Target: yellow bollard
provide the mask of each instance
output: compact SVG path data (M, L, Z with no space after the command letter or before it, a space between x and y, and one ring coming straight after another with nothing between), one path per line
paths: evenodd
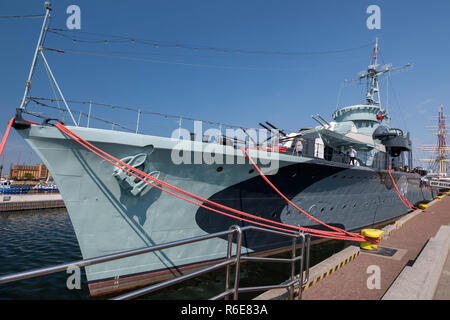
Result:
M442 200L442 196L436 196L437 201L438 200Z
M426 204L419 204L419 206L418 207L423 210L424 210L428 208L428 205Z
M361 234L365 237L375 239L379 239L384 233L384 231L376 229L363 229L361 232ZM365 241L360 243L360 248L366 250L376 250L378 247L378 245L367 241Z

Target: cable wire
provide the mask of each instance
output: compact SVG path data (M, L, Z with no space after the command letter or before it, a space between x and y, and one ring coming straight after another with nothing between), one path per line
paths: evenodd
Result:
M276 51L256 50L252 50L236 48L229 48L210 46L191 44L186 44L161 40L146 39L142 39L125 36L88 32L82 31L68 30L60 28L49 28L48 32L67 38L75 42L101 43L116 42L123 42L138 43L158 47L179 48L192 50L196 51L203 50L213 52L229 53L242 54L273 55L293 56L320 55L334 54L348 52L362 49L373 45L373 41L369 43L356 47L340 49L319 51ZM96 38L92 39L88 38L74 38L70 33L74 34L97 36L104 37L100 39ZM68 33L68 34L63 34L63 32Z
M18 15L4 16L0 16L0 19L13 19L18 18L18 19L22 18L26 19L27 18L38 18L46 16L42 14L38 14L40 15Z

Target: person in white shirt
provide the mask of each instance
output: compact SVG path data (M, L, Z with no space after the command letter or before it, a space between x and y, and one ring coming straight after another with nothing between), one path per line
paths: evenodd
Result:
M305 140L302 138L301 138L297 141L295 150L297 154L297 155L301 155L303 150L303 143L301 143Z
M356 163L356 159L357 151L352 148L354 147L350 146L349 149L350 163L351 165L355 165Z

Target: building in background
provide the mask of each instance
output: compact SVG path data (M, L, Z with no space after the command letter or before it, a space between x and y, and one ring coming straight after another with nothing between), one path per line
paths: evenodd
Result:
M49 172L44 164L39 164L34 166L28 165L12 165L11 163L10 168L9 179L18 180L46 180L49 176Z

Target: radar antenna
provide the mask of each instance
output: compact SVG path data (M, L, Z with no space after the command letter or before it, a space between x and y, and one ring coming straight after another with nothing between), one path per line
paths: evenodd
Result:
M343 82L348 83L361 80L365 78L367 79L367 87L366 98L367 104L372 105L377 105L381 110L381 101L380 97L378 77L388 72L396 71L410 67L412 67L412 64L407 64L403 66L399 67L392 68L392 64L387 64L380 67L378 63L378 57L379 51L378 38L377 36L372 57L371 65L368 66L367 70L363 71L358 74L359 77L351 80L346 80Z

